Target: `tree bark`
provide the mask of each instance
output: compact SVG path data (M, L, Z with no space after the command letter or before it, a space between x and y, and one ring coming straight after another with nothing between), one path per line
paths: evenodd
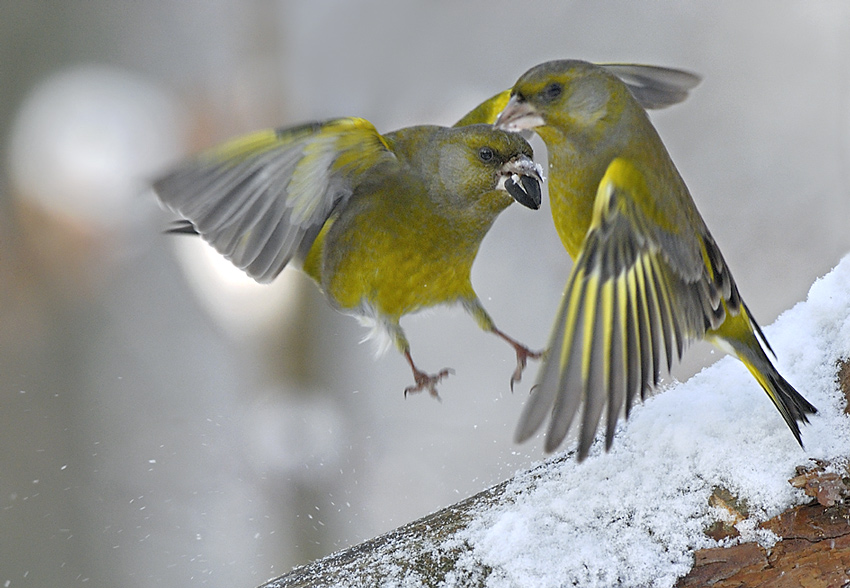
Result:
M448 541L468 523L476 511L502 503L508 480L462 501L383 535L293 570L287 574L265 584L260 588L295 588L325 586L380 586L391 577L396 584L401 577L423 586L437 586L451 572L462 555L471 551L471 546L460 540L454 542ZM483 586L488 572L482 568L479 573L465 573L466 577L458 579L458 586Z
M845 504L828 507L814 503L793 508L766 522L762 526L775 532L781 539L770 550L752 543L696 551L694 568L677 583L678 588L710 586L717 588L753 588L757 587L788 588L824 588L845 586L850 580L850 510Z

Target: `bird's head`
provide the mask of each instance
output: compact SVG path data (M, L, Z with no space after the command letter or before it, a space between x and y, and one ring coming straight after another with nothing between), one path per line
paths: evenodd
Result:
M541 204L541 184L543 180L542 168L533 161L533 150L526 140L517 134L495 129L488 125L483 124L443 129L439 138L439 180L454 204L463 207L482 205L500 210L507 206L512 199L529 208L538 209Z
M521 76L512 89L511 97L507 105L498 117L494 126L499 129L516 132L527 129L546 127L578 131L598 127L600 122L610 118L623 108L629 92L621 80L601 67L587 62L572 60L548 61L534 67Z
M683 101L700 81L700 77L686 70L656 66L629 64L594 64L577 60L559 60L539 64L522 75L512 89L510 99L494 124L496 128L516 132L533 129L548 143L555 133L602 136L611 128L624 121L628 124L645 117L645 109L661 109Z

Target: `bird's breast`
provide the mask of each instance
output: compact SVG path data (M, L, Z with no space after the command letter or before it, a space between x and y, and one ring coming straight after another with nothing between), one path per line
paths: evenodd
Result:
M567 252L573 259L577 258L591 223L593 207L599 184L605 172L604 166L582 162L581 158L558 155L550 148L550 156L548 186L551 211L556 230Z
M406 215L386 215L360 218L357 223L343 226L339 223L329 232L324 244L321 282L327 295L335 306L347 310L354 310L366 304L384 316L396 319L405 314L436 305L450 303L473 295L470 280L471 266L478 247L469 247L460 234L456 235L439 223L422 222L422 217L415 224L406 219Z

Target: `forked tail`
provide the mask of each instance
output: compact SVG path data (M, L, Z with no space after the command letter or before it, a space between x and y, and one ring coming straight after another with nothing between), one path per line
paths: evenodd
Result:
M803 446L798 422L809 423L807 414L815 414L818 410L802 396L776 369L761 349L759 347L761 358L754 357L750 354L749 358L738 352L738 356L766 392L777 408L794 435L798 443Z
M748 316L752 329L748 335L740 339L736 338L724 338L724 343L731 346L736 356L741 360L765 391L779 411L801 447L803 446L798 422L809 423L807 415L817 413L817 409L800 394L776 369L765 352L764 347L772 351L763 333L757 323Z

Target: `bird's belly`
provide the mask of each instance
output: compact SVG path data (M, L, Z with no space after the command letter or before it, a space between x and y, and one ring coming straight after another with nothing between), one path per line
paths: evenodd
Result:
M336 272L327 292L340 308L348 310L369 306L382 316L397 319L405 314L440 304L449 304L473 295L468 277L468 271L449 269L450 264L427 264L419 256L400 256L390 255L377 264L367 263L347 264Z

